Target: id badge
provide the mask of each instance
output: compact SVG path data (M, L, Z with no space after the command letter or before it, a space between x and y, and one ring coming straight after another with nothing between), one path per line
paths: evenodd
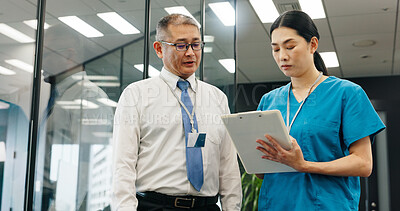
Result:
M203 147L205 146L206 134L207 133L188 133L188 138L187 147Z

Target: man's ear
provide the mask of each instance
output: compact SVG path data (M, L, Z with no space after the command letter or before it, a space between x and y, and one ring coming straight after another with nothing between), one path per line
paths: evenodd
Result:
M159 58L163 58L162 45L160 42L156 41L153 43L153 47L156 53Z
M316 50L317 52L318 47L318 42L319 42L317 38L315 36L311 38L310 45L311 49L310 47L310 50L313 55Z

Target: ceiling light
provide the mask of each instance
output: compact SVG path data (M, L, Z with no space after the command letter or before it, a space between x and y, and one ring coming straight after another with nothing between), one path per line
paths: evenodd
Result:
M35 19L33 20L27 20L22 22L34 29L37 30L37 20ZM49 24L45 23L44 24L44 29L48 29L50 26Z
M88 101L84 99L76 99L73 101L57 101L56 104L60 104L63 109L96 109L100 107L96 104L90 101Z
M234 26L235 24L235 11L234 9L229 2L219 2L217 3L212 3L208 4L209 6L216 15L225 26Z
M103 34L93 27L82 20L76 16L66 16L64 17L59 17L58 19L78 32L85 36L89 38L94 37L100 37L104 36Z
M369 47L374 45L377 43L373 40L358 40L360 41L356 41L351 44L355 47Z
M257 14L262 23L271 23L275 21L275 19L279 17L279 14L272 0L250 0L250 2L253 8Z
M324 52L320 53L320 54L324 62L326 67L328 68L335 67L339 67L339 63L338 61L337 54L335 52Z
M35 183L35 192L41 192L41 181L39 180L38 179Z
M99 98L96 100L104 104L105 105L112 107L117 107L117 102L114 101L108 98Z
M78 103L74 101L56 101L56 104L61 105L78 105Z
M2 101L0 101L0 109L7 109L11 106L9 104Z
M309 15L312 19L317 19L326 18L323 5L321 0L299 0L299 3L303 11Z
M87 76L78 75L74 75L71 77L75 80L82 80L84 76L85 80L86 79L91 80L105 80L114 81L118 80L118 77L116 76L99 75L85 75Z
M115 12L109 12L105 13L99 13L96 15L106 22L115 29L119 31L120 33L125 35L128 34L137 34L141 32L122 17L120 15Z
M180 14L188 16L194 19L198 25L200 27L201 27L200 23L196 20L188 10L183 6L177 6L173 7L168 7L163 9L169 14Z
M92 82L96 85L102 87L119 87L120 85L120 83L118 82Z
M5 60L5 62L18 68L30 73L33 73L33 68L34 70L33 66L22 61L15 59L11 59L9 60Z
M0 144L0 162L5 162L6 160L6 153L5 142L1 141Z
M35 42L35 40L19 31L3 23L0 23L0 33L1 33L7 36L12 39L13 39L21 43L30 43Z
M154 66L149 65L149 73L148 73L150 77L154 77L159 75L160 73L160 71L153 67ZM135 68L142 72L143 72L143 66L145 65L141 64L138 64L134 65Z
M210 35L205 35L204 38L204 42L208 43L213 42L214 42L214 36Z
M222 59L218 60L221 65L229 72L231 73L235 73L235 60L233 59Z
M213 49L212 47L204 47L204 53L211 53Z
M110 138L112 137L112 133L110 132L93 132L93 135L100 138Z
M0 74L5 75L14 75L17 73L4 67L0 66Z

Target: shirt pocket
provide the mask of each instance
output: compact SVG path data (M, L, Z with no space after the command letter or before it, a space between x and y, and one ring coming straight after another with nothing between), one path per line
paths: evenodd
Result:
M340 123L328 119L320 118L312 118L306 121L305 127L306 139L303 143L303 147L309 152L309 157L306 159L310 161L322 162L331 161L343 156L341 148L339 130L340 132Z
M214 144L219 146L221 143L222 139L221 137L224 131L219 130L221 129L208 127L207 132L206 139L206 143Z

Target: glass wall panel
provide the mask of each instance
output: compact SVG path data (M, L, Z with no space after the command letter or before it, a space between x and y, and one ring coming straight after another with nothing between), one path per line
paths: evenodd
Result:
M134 42L127 46L122 49L124 57L123 55L122 79L121 90L122 90L131 83L139 80L143 79L143 61L144 45L144 41L143 37L141 37Z
M188 14L192 15L200 24L200 1L183 0L177 1L153 0L155 1L151 1L151 14L150 33L151 31L150 42L151 46L155 40L155 33L157 24L160 19L165 16L171 13L180 13L188 15ZM153 48L151 47L150 46L149 65L153 67L160 72L163 66L162 59L158 58ZM151 78L152 72L151 67L149 67L149 75ZM199 70L195 72L197 77L201 74Z
M29 25L36 17L36 5L24 0L14 0L12 1L1 1L0 16L0 210L23 210L24 200L26 167L30 112L31 108L32 80L35 49L35 36L36 30Z
M214 85L221 89L228 97L231 112L234 112L234 94L235 72L234 47L234 26L235 21L234 2L232 1L210 0L206 0L205 26L204 41L206 42L203 55L204 63L204 81ZM225 20L220 18L219 13L224 13L223 17L228 18Z
M144 12L144 2L139 0L133 1L120 1L116 0L94 1L73 0L71 1L47 0L45 22L51 26L45 30L44 41L43 66L43 79L41 93L41 116L35 182L35 193L34 204L35 210L106 210L110 208L111 165L111 143L113 116L116 105L123 87L124 76L123 72L124 66L123 60L124 52L123 47L133 43L140 43L143 36ZM132 26L120 29L112 23L116 17L118 23L126 22ZM138 54L130 56L142 57L143 50L132 52ZM130 82L140 79L131 77ZM85 25L82 30L78 28L81 24ZM123 31L130 28L130 31Z

